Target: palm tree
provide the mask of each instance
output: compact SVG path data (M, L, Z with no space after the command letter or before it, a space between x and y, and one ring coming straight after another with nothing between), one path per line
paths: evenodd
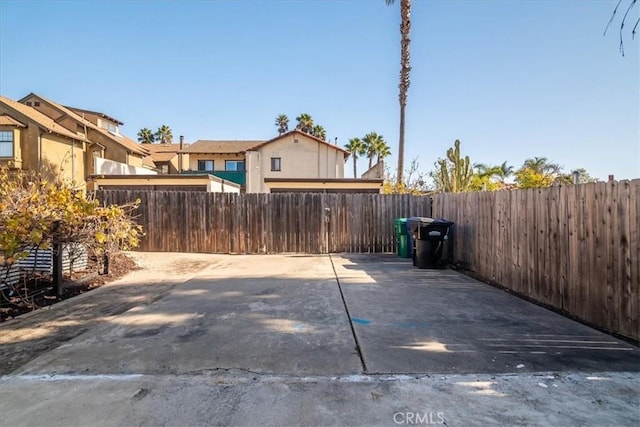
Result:
M138 141L143 144L150 144L154 142L155 138L153 132L149 129L145 127L140 130L137 135L138 137Z
M362 141L366 148L366 153L369 160L369 170L373 165L373 158L386 147L386 143L382 135L379 135L375 132L370 132L363 137Z
M382 145L379 148L377 152L377 162L379 162L385 158L385 157L389 157L391 155L391 151L389 146L383 141Z
M405 136L405 110L407 99L407 94L410 83L410 73L411 69L410 62L410 38L409 38L411 26L411 0L400 0L400 4L401 22L400 26L401 40L401 65L399 85L400 121L398 155L397 180L398 184L403 183L404 154ZM387 5L395 4L395 0L386 0Z
M167 125L163 125L158 128L158 129L155 134L155 140L159 141L159 142L164 144L168 144L172 143L173 137L171 129Z
M524 168L528 168L537 173L546 175L551 174L555 174L559 173L561 169L560 165L548 161L547 157L533 157L535 158L526 159L523 166Z
M319 125L314 125L311 134L314 136L324 141L326 140L326 132L323 126Z
M283 114L281 114L276 117L275 124L278 128L279 135L281 135L287 132L288 130L289 119L288 119L287 115Z
M357 178L357 161L358 157L366 154L366 147L362 140L358 138L351 138L345 148L350 154L353 160L353 166L354 178Z
M304 113L303 113L296 117L297 124L296 129L298 129L309 134L312 134L314 124L311 115Z
M509 165L508 166L507 160L500 165L500 167L499 178L501 183L504 183L505 179L513 175L515 170L513 166Z

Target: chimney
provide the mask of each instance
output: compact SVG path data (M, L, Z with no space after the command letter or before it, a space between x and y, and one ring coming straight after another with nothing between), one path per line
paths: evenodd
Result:
M184 145L184 136L180 134L179 139L179 143L178 164L178 172L181 174L183 171L183 156L182 152Z
M609 175L608 176L608 181L610 182L614 181L614 176L615 175L611 174Z

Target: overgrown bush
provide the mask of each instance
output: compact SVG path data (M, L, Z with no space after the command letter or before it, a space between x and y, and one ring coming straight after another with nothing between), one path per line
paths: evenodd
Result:
M34 173L10 170L6 168L0 168L0 268L0 285L5 283L10 267L19 260L27 256L32 248L51 248L54 241L62 243L79 243L98 256L136 247L143 232L142 227L136 224L132 216L132 211L138 206L139 202L124 205L100 206L100 202L83 191L75 189L72 183L61 181L49 181Z

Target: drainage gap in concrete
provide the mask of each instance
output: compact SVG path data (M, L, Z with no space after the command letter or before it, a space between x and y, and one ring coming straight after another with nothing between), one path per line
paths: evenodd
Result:
M359 340L358 339L350 313L345 297L338 275L336 271L335 266L331 254L328 254L334 274L335 278L340 294L342 301L349 323L354 340L357 353L361 362L363 373L367 373L368 372L366 364Z

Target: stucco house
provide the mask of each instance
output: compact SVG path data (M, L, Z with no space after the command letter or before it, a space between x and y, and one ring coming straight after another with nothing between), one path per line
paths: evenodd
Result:
M64 106L34 93L31 93L17 101L26 106L31 107L50 118L57 124L87 141L92 147L92 155L95 160L86 162L85 177L94 174L155 174L153 162L145 162L145 157L149 156L149 151L143 146L132 140L120 132L121 121L102 113L73 107Z
M180 143L176 144L171 143L141 144L149 151L149 155L143 160L151 162L156 170L161 174L178 174L189 167L189 154L181 152L190 145L183 142L183 137L180 135Z
M49 117L30 106L25 105L0 95L0 166L7 166L11 168L23 170L39 171L48 179L56 177L75 182L78 187L84 187L87 168L87 164L92 162L93 152L100 153L102 149L99 145L90 143L85 137L69 130Z
M214 140L198 140L182 151L190 157L185 173L210 173L242 185L247 193L259 193L305 191L338 192L381 192L383 180L344 179L345 162L350 154L342 148L298 130L292 130L269 140L218 141Z

